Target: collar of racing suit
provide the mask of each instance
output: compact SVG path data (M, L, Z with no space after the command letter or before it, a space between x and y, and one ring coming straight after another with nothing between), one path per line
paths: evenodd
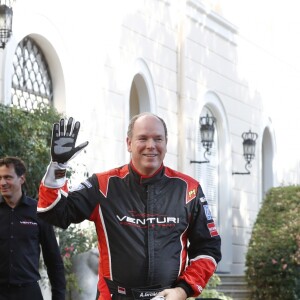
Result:
M165 169L163 164L161 164L160 168L151 176L146 176L138 172L138 170L133 166L132 161L131 161L129 165L129 168L135 179L140 185L147 185L152 184L158 181L163 177Z

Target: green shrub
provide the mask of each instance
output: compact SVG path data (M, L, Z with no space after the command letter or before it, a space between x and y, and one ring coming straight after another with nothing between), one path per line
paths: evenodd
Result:
M7 106L0 104L0 157L7 156L17 156L25 161L27 168L26 183L25 188L27 195L36 198L37 196L39 184L46 170L46 168L50 160L50 149L51 135L53 123L60 121L61 116L53 107L41 107L31 112L14 107Z
M251 299L278 300L293 300L300 299L300 186L289 186L287 187L280 187L271 189L266 196L253 229L246 258L246 279L252 294Z
M217 287L221 284L221 280L219 276L215 273L210 279L205 288L202 292L200 296L196 298L191 297L187 299L190 300L192 300L204 298L207 299L217 299L228 300L232 300L232 298L228 296L227 297L224 293L217 291Z
M224 293L217 291L217 287L221 284L221 280L219 276L216 274L214 274L210 279L207 285L201 294L201 295L198 299L204 298L208 299L210 298L226 300L232 300L232 298L228 296L227 297Z

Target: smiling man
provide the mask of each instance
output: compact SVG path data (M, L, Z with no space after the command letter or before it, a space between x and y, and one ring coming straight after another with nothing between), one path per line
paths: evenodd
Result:
M42 249L44 261L47 267L47 271L52 287L52 300L65 300L65 285L64 266L62 261L54 232L52 227L37 217L37 201L26 196L22 190L22 186L25 182L26 167L23 161L16 157L5 157L0 159L0 263L0 300L39 300L43 299L41 291L38 282L41 278L39 272L40 245Z
M71 117L66 124L64 118L53 126L51 151L52 160L42 181L40 188L38 210L41 217L55 225L66 229L71 223L79 223L86 219L95 223L98 239L99 257L97 295L96 300L147 300L161 294L166 300L183 300L191 296L198 296L214 272L221 258L220 245L221 241L213 220L208 210L208 205L199 183L191 177L166 167L163 162L167 149L167 128L163 119L151 113L143 113L132 118L128 127L126 143L131 156L130 162L123 166L104 172L94 174L73 191L68 192L67 182L64 176L68 161L87 146L87 142L75 147L76 141L80 126L80 122L74 122Z

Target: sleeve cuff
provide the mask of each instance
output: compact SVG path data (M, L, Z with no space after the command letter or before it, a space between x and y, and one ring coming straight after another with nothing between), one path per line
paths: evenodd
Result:
M66 180L66 172L67 164L64 164L51 161L47 168L46 174L44 176L42 180L43 184L48 188L53 188L53 189L57 188L61 188L65 184Z
M178 281L175 285L175 287L179 287L183 288L187 295L187 298L192 296L194 293L193 289L192 288L189 284L182 280L180 281Z

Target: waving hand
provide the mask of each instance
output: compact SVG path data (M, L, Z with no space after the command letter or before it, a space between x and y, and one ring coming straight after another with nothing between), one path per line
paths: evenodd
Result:
M88 141L85 142L76 147L75 146L79 131L80 127L80 122L73 122L73 118L71 116L66 124L65 119L61 119L60 122L53 125L51 147L51 156L53 162L62 163L66 163L77 155L88 145Z

